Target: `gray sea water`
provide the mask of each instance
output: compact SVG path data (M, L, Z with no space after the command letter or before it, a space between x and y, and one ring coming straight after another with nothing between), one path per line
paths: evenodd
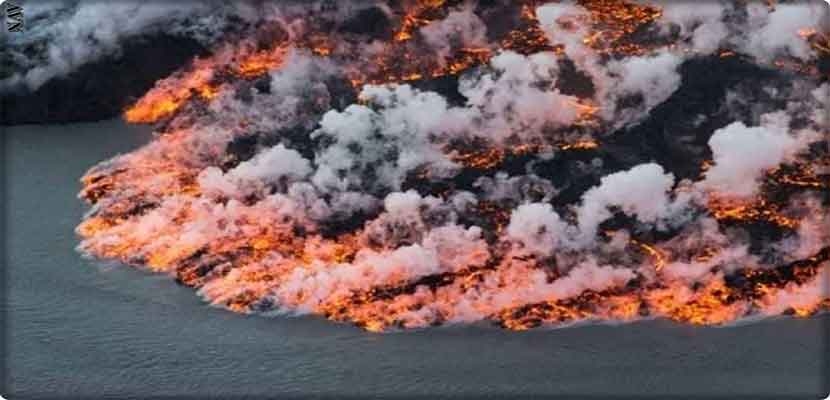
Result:
M77 239L73 231L86 208L76 197L79 177L94 163L148 142L150 130L113 121L57 126L21 126L6 129L7 216L6 237L7 252L6 389L2 394L9 399L56 397L125 399L152 396L186 396L204 398L325 395L399 397L546 395L687 397L692 396L754 396L823 398L828 316L803 320L780 318L725 328L692 327L664 321L647 321L624 325L590 325L514 333L484 324L376 334L313 317L265 317L240 315L205 305L190 289L178 286L170 278L112 263L85 259L76 252Z

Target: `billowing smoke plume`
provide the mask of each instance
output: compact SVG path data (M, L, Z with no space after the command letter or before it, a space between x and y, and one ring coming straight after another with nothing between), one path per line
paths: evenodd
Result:
M817 139L817 135L801 132L802 138L792 136L789 132L789 119L781 112L767 116L770 120L766 126L748 127L741 122L736 122L715 131L709 140L709 145L712 151L714 164L706 173L706 178L702 184L716 191L739 196L751 196L758 190L759 182L765 172L792 158L799 151L804 149L808 143Z
M321 3L274 6L254 17L231 5L208 18L242 19L233 40L199 31L213 52L162 80L124 113L128 122L157 124L158 134L148 145L93 167L83 179L81 197L93 205L78 231L83 252L167 273L195 289L209 302L239 312L310 313L376 330L488 319L515 330L547 323L663 317L696 324L722 324L750 315L813 315L828 304L819 287L830 263L828 216L830 161L823 115L828 87L810 64L830 52L821 27L827 12L810 4L771 5L739 2L690 5L594 0L555 3L414 1L364 4L339 8ZM150 10L136 10L135 27L106 36L114 38L187 19L195 36L202 5L182 5L158 20ZM43 81L46 71L66 71L46 62L18 78ZM712 74L715 85L689 76Z

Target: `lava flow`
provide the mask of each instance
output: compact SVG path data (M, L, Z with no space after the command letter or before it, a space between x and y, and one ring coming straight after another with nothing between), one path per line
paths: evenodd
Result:
M123 114L128 123L156 123L157 134L149 144L95 166L83 177L80 197L92 206L77 230L84 253L171 275L177 282L195 288L206 301L236 312L310 314L354 324L371 331L484 321L512 330L592 321L629 321L653 317L699 325L721 325L747 318L780 315L809 317L827 309L830 262L830 146L824 114L830 84L815 74L774 66L782 60L804 68L827 56L827 35L821 32L822 15L805 4L784 4L769 8L743 2L707 5L698 12L679 5L612 0L489 2L424 0L343 6L327 3L261 9L262 20L230 35L204 56L159 82ZM767 40L747 39L749 29Z

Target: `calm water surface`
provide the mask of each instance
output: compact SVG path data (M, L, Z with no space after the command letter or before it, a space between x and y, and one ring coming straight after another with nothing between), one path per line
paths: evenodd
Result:
M118 120L98 123L57 126L23 126L6 129L8 282L7 359L9 393L2 393L12 399L62 396L123 399L146 396L251 397L282 395L422 396L580 395L663 396L717 395L730 397L763 393L780 397L820 398L828 317L800 320L781 318L728 328L699 328L655 320L618 326L598 325L513 333L486 325L442 327L428 330L375 334L312 317L260 317L239 315L204 305L191 289L177 286L172 279L112 263L83 259L74 249L78 241L73 231L86 208L76 197L79 177L94 163L138 146L150 139L148 128L126 126Z

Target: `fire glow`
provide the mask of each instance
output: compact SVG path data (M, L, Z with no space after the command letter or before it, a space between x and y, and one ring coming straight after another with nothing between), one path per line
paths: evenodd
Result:
M828 170L812 166L825 156L815 149L783 155L779 166L765 167L753 196L727 194L706 186L717 163L707 160L697 180L678 181L653 162L602 176L576 200L561 202L575 182L555 183L526 169L573 158L578 172L595 167L607 151L605 131L636 112L646 115L650 109L621 112L611 96L637 104L627 81L602 82L625 74L628 61L679 53L677 38L659 36L662 8L612 0L585 0L566 9L553 25L541 22L540 1L509 5L515 23L487 43L463 29L475 30L479 19L463 2L421 0L391 11L395 27L387 38L366 38L352 33L314 31L285 33L264 47L252 38L227 44L159 82L123 114L130 123L165 122L149 145L94 167L83 177L80 197L93 206L77 230L83 252L172 275L179 283L196 288L209 303L242 313L272 311L310 313L375 331L487 320L510 330L587 321L630 321L643 318L664 318L697 325L725 324L745 317L787 314L806 318L827 308L824 286L830 264L828 205ZM560 62L572 55L576 45L585 55L570 61L592 83L594 96L561 89ZM433 93L411 87L446 79L463 88L461 95L478 100L455 105ZM751 235L763 229L764 246L779 252L768 260L750 251L735 230ZM622 198L653 189L635 176L652 172L667 185L632 203ZM806 28L797 33L818 52L825 51L826 37ZM335 106L336 97L327 86L334 76L355 104ZM584 32L579 41L553 44L557 32ZM731 60L740 50L714 48L712 57ZM325 79L299 83L292 73L310 80L315 67ZM537 170L565 174L554 165ZM529 105L517 94L538 96ZM806 134L814 148L822 140ZM420 108L405 108L408 100Z

